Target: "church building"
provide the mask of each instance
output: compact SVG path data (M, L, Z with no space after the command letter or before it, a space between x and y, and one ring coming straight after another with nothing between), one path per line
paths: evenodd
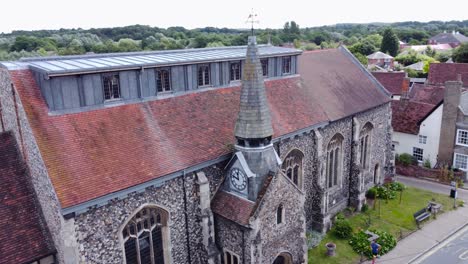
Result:
M255 36L250 36L247 46L161 51L33 58L12 62L0 62L0 140L7 137L9 144L0 144L0 158L3 152L16 153L24 166L24 183L31 186L29 196L37 206L37 218L47 239L44 263L112 263L145 264L193 263L228 264L253 263L277 264L308 263L307 233L311 231L325 232L331 228L335 214L348 207L361 208L369 188L384 181L393 171L390 95L345 47L326 50L308 51L257 44ZM26 237L23 242L34 244L36 237Z

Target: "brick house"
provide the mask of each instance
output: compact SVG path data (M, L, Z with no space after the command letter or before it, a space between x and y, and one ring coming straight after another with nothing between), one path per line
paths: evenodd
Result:
M453 48L457 47L463 43L464 43L468 42L468 37L467 37L462 34L458 32L452 31L452 33L445 33L447 32L437 34L437 35L432 37L428 40L428 44L434 45L441 44L448 44Z
M375 66L381 67L381 68L389 70L393 70L394 64L394 58L391 56L382 52L378 51L374 53L367 56L368 62L368 68Z

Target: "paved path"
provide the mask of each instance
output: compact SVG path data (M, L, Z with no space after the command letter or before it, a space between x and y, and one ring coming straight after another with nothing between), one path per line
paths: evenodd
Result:
M398 242L397 246L390 252L376 260L376 264L380 263L393 264L412 263L422 255L433 248L468 224L468 207L465 206L438 216L437 220L424 224L420 230ZM448 195L451 187L449 186L439 184L416 179L398 176L396 179L406 185L428 190ZM459 198L468 201L468 190L459 190Z
M415 264L437 264L444 263L457 264L468 263L468 224L467 226L436 247L432 250L429 251L420 258L415 261Z

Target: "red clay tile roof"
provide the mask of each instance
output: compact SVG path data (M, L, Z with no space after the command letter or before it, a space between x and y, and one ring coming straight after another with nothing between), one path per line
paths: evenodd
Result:
M364 70L357 60L353 62L350 58L350 53L342 47L338 49L334 49L319 51L314 51L304 52L299 58L299 72L306 88L307 86L314 104L318 104L322 106L330 120L337 120L351 115L377 106L390 101L389 95L384 94L383 88L369 78L373 76Z
M248 225L250 217L255 207L255 203L246 199L242 198L230 193L220 190L216 195L211 204L213 212L237 223L244 225Z
M464 84L463 87L468 87L468 63L431 63L430 66L428 76L428 84L437 85L445 85L445 81L457 81L457 75L461 73L462 80Z
M230 152L228 146L234 142L233 130L239 108L240 86L192 93L166 99L130 104L74 114L58 115L50 115L30 70L11 70L10 75L20 97L49 174L63 208L73 206L107 194L122 190L221 156ZM318 123L342 118L388 102L389 98L377 82L369 79L370 74L366 72L352 59L347 51L342 48L333 50L305 52L299 59L301 77L294 77L269 81L265 82L275 138Z
M55 253L55 249L41 212L32 187L29 183L27 171L25 166L22 161L13 136L9 133L0 133L0 225L3 229L0 233L0 263L29 263L39 258Z
M412 101L394 100L393 99L392 103L392 125L395 132L407 133L417 135L419 132L419 123L437 106L430 104Z
M372 72L372 74L389 92L393 95L400 95L402 94L402 90L403 82L405 78L405 72Z
M415 83L411 89L410 94L409 96L411 101L413 101L430 104L434 105L438 104L444 99L444 95L445 87L443 86L436 86L424 84Z

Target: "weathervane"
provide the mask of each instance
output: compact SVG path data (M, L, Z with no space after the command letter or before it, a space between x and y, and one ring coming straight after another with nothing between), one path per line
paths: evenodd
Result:
M255 22L257 25L259 22L259 20L256 20L257 16L257 14L255 14L253 9L252 7L251 13L248 17L246 23L250 23L251 25L251 33L253 37L254 35L254 26Z

